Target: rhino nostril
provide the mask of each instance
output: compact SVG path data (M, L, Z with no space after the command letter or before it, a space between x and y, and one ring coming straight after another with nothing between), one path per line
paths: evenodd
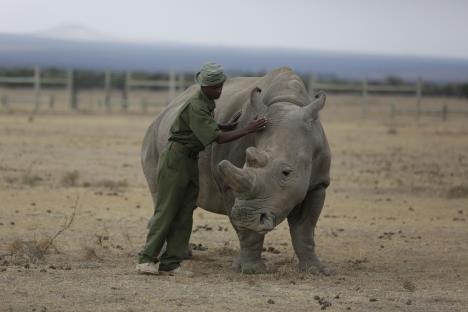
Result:
M264 224L267 220L268 218L266 213L262 213L261 215L260 213L260 224Z

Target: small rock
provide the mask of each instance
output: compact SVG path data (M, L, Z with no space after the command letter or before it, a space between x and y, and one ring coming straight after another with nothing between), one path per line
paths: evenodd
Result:
M370 298L369 300L370 302L374 302L379 301L375 298Z
M411 305L412 304L412 300L407 300L406 303L406 305Z
M44 269L42 269L39 271L43 273L47 272L47 270L43 268Z
M275 304L275 301L271 299L270 299L266 302L269 304Z
M49 269L56 270L57 268L53 265L49 265Z

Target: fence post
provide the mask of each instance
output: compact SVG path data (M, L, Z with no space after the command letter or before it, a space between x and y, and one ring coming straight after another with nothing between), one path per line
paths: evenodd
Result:
M171 70L169 74L169 96L168 103L170 103L175 96L176 84L175 78L175 74L174 70Z
M110 112L111 108L111 101L110 103L111 95L111 73L108 69L105 73L105 79L104 83L105 87L105 96L104 100L105 110L108 112Z
M55 105L55 97L54 95L50 95L49 100L49 109L53 110Z
M183 72L179 74L179 91L182 92L185 90L185 72L184 74Z
M37 113L38 109L39 111L40 100L41 76L41 72L39 67L37 65L34 69L34 113Z
M393 120L395 118L396 114L396 106L395 102L392 101L391 103L390 118L391 119Z
M6 95L2 95L1 99L1 103L3 107L6 111L9 111L8 98L8 96Z
M422 87L422 81L421 77L418 77L416 88L417 106L417 119L419 119L421 115L421 105Z
M66 84L68 95L69 105L71 110L75 110L78 109L77 97L75 88L74 87L74 74L73 69L69 69L67 72L67 86Z
M126 72L125 77L125 83L123 92L122 105L122 109L123 111L127 111L129 104L129 96L130 88L131 76L131 72Z
M147 102L146 98L142 98L144 99L141 99L141 102L142 112L146 113L147 112L148 104L148 100Z
M442 118L442 120L445 121L447 120L448 110L447 104L445 103L444 102L442 109L442 114L441 112Z
M315 86L315 76L312 74L310 74L308 80L308 92L311 97L313 97L315 92L314 88Z
M364 79L362 83L362 91L361 110L361 115L362 119L366 119L368 114L368 86L367 79Z

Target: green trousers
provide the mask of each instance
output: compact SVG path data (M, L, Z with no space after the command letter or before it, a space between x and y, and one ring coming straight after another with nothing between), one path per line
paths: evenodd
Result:
M153 217L150 220L148 226L149 230L144 248L139 254L139 263L155 262L157 257L163 247L165 240L167 243L166 250L160 258L160 270L165 271L173 270L179 266L188 247L189 239L191 234L193 219L193 211L196 206L196 202L199 188L198 162L196 157L190 157L177 147L180 147L179 143L171 142L161 154L159 162L157 181L157 198Z

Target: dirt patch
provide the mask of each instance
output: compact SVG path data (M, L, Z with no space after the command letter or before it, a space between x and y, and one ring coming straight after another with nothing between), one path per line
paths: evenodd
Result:
M253 311L377 311L465 311L467 306L468 250L465 245L467 208L468 146L464 133L468 133L467 120L431 121L396 118L390 126L378 121L361 121L358 103L339 102L341 97L330 97L322 117L333 154L332 182L327 192L326 203L315 234L318 254L333 274L329 276L303 274L297 271L297 259L292 247L287 223L283 223L266 236L263 254L269 273L255 276L235 273L230 267L239 250L236 234L226 217L195 209L192 239L193 259L184 263L196 274L192 277L144 276L134 273L135 259L145 240L146 224L152 213L152 201L140 168L139 151L142 138L152 116L37 115L32 123L23 115L0 115L0 274L1 310L12 311ZM78 195L79 203L73 223L53 240L53 246L44 251L44 244L57 234L71 215ZM370 116L386 116L388 110L383 106L381 115L370 109Z

